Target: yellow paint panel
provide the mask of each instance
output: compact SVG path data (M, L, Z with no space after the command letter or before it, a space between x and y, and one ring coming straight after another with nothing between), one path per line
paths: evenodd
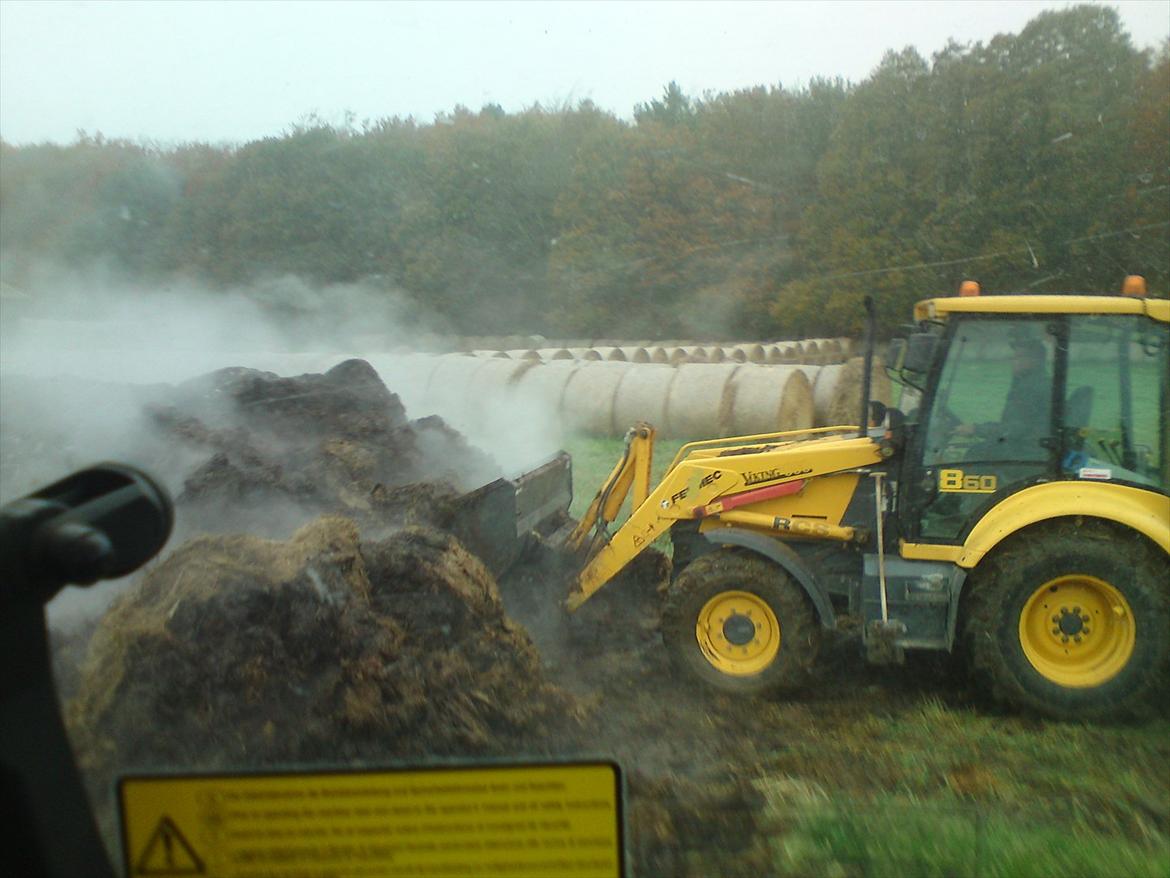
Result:
M609 763L429 769L375 772L125 777L118 786L127 877L201 875L219 878L289 878L307 875L396 876L512 876L555 875L570 878L613 878L623 873L620 785L618 767Z
M951 313L1012 314L1020 315L1041 314L1121 314L1144 315L1161 322L1170 320L1170 301L1118 296L1070 295L993 295L973 297L947 297L924 300L917 303L914 310L915 320L940 319Z
M899 553L906 559L951 561L965 568L974 568L989 551L1005 538L1025 527L1038 522L1062 517L1081 516L1115 522L1143 534L1170 554L1170 497L1150 491L1118 485L1073 481L1064 481L1033 486L1008 497L991 509L972 530L963 546L902 543Z

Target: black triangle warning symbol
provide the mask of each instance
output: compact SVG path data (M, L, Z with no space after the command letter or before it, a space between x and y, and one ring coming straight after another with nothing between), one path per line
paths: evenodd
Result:
M165 813L161 818L135 865L135 874L145 876L184 876L205 874L205 865L171 819Z

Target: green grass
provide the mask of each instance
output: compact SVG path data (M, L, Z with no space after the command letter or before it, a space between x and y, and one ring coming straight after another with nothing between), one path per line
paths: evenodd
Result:
M567 438L563 446L573 458L573 500L569 513L575 518L580 518L586 511L603 482L620 459L624 448L624 439L578 435ZM659 482L679 449L685 442L681 440L657 440L653 450L651 483L652 487ZM627 514L629 505L628 500L618 521Z
M1164 769L1170 752L1170 722L1162 718L1142 725L1099 726L1037 721L1019 717L988 715L929 698L894 715L866 714L816 730L763 758L757 787L767 800L765 823L777 874L912 876L1161 876L1170 875L1170 779Z

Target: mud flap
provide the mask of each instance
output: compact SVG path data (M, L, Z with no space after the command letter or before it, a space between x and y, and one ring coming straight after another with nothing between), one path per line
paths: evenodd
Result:
M459 510L451 530L466 547L480 558L494 575L499 576L521 557L532 532L547 533L561 525L566 519L572 498L571 477L571 458L565 452L560 452L537 467L512 478L500 478L461 497L458 502Z

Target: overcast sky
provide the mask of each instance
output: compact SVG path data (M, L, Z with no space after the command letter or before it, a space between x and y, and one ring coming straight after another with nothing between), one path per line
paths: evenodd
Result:
M961 42L986 41L998 32L1016 32L1041 10L1067 7L1066 2L648 2L424 2L23 2L0 0L0 136L9 143L72 142L78 130L135 140L237 142L278 134L311 112L336 123L351 111L358 121L399 115L425 122L460 103L475 110L492 101L511 113L534 104L558 106L587 98L622 117L629 117L635 104L656 97L673 78L691 95L763 84L799 85L818 75L864 79L888 49L914 45L927 58L953 38ZM1170 0L1112 1L1137 46L1158 46L1170 33Z

